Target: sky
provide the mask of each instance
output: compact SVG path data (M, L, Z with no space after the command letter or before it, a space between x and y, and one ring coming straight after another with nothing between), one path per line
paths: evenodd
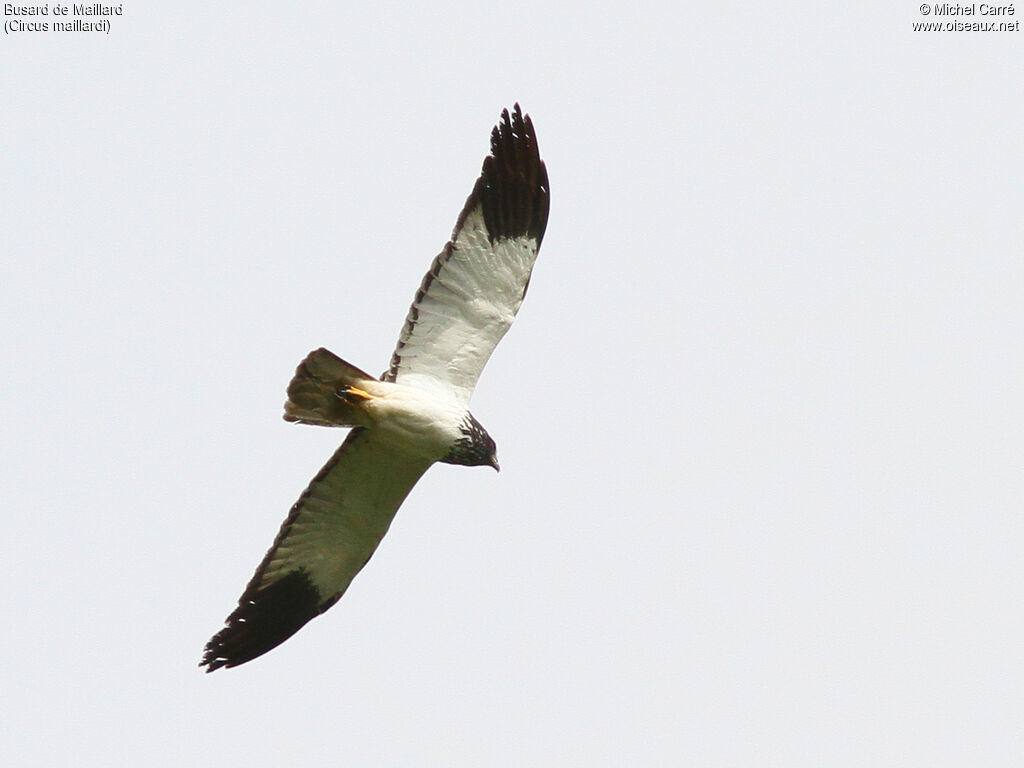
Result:
M1023 33L913 30L914 22L951 20L913 2L732 4L436 3L129 3L103 32L8 32L0 43L0 195L3 578L0 648L0 763L21 766L429 765L1016 766L1024 762L1024 406ZM502 471L437 465L412 491L377 553L338 605L261 659L207 676L197 667L204 643L220 628L295 499L345 434L282 421L283 392L299 360L321 345L370 372L384 371L421 275L445 242L477 175L500 110L518 101L533 119L551 182L551 218L524 307L478 383L472 411L498 442Z

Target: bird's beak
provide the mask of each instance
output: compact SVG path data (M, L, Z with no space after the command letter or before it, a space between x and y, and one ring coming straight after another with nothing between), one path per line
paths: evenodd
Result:
M496 471L500 472L500 467L496 456L493 452L490 458L489 465L493 467Z

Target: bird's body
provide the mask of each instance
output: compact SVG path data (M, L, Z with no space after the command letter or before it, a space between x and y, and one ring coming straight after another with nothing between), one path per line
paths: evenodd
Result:
M285 405L285 420L326 426L361 427L373 429L376 441L392 446L396 452L432 462L442 461L459 438L463 436L462 425L472 417L462 402L442 388L427 389L402 383L382 381L373 378L321 348L310 354L300 365L289 387L289 399Z
M463 434L461 428L470 416L469 412L452 398L403 384L378 382L364 406L370 426L377 430L380 440L395 445L395 450L434 462L442 461Z
M523 117L517 104L511 116L507 110L492 134L491 152L456 224L451 240L434 260L415 297L387 371L379 380L321 348L309 354L299 365L289 386L284 419L301 423L352 428L347 437L296 502L223 629L208 642L201 664L209 671L242 664L274 648L336 602L375 551L404 499L425 471L435 462L498 468L495 442L467 409L476 382L493 349L510 326L523 300L546 225L549 201L548 179L529 117Z

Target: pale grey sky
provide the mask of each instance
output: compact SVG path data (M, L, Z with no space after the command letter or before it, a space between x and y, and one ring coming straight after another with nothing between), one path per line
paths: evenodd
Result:
M581 3L283 4L125 2L109 33L15 33L0 40L0 201L3 535L1 763L22 766L538 765L839 766L1020 765L1024 755L1024 410L1020 394L1024 360L1023 33L913 32L912 22L940 19L910 2L609 7ZM414 291L469 194L500 110L518 100L533 118L553 190L549 227L524 308L481 379L472 408L498 442L503 472L438 466L415 488L373 560L337 606L270 654L242 667L205 676L196 665L298 495L344 434L282 421L283 391L299 359L321 344L368 371L384 370Z

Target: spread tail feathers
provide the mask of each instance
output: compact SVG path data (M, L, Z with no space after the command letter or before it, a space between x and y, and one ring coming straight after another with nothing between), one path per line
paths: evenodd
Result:
M365 425L367 421L361 406L365 401L375 397L365 390L373 385L375 378L343 360L324 348L320 348L310 353L299 365L287 391L288 399L285 405L284 419L291 422L328 426L354 426Z

